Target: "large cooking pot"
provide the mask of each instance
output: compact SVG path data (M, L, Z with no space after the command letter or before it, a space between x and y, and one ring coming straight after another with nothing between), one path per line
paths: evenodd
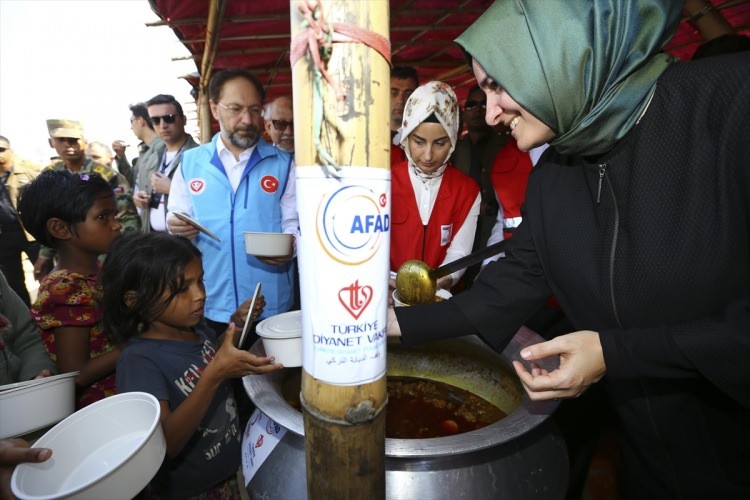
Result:
M387 375L415 376L445 382L482 396L508 414L505 418L478 430L445 437L425 439L386 439L386 496L390 499L493 498L545 499L564 498L568 479L568 463L565 445L556 427L548 418L557 406L557 402L532 402L522 389L511 364L523 347L544 340L528 328L521 328L500 356L475 337L465 337L408 348L395 344L388 344ZM249 396L260 410L288 431L248 484L250 498L307 498L303 415L286 401L283 393L288 390L290 370L282 370L265 375L244 377L243 384ZM250 352L262 354L262 345L257 341ZM553 369L555 363L548 363L544 368Z

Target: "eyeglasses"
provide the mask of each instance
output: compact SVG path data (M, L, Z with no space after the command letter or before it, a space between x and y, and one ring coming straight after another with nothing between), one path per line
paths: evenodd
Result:
M9 148L2 147L0 147L0 153L4 152Z
M150 118L154 125L159 126L162 119L163 119L166 124L173 124L179 116L175 114L169 114L171 115L158 116L154 116L150 117Z
M281 131L285 130L287 127L294 128L293 123L293 121L279 120L271 120L271 122L273 126L276 130Z
M486 104L485 102L475 101L466 101L464 108L466 110L472 110L478 107L482 109L486 109Z
M226 110L229 115L235 117L244 116L245 113L249 113L251 117L256 117L260 116L262 109L260 105L256 105L245 107L235 104L225 105L221 103L216 103L221 107Z

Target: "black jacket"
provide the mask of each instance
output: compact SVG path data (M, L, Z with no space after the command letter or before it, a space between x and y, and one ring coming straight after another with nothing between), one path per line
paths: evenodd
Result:
M653 99L639 124L611 151L597 160L560 156L550 148L530 176L523 222L507 245L506 258L486 268L472 289L443 304L397 310L405 344L476 332L499 350L549 295L556 296L575 329L599 331L607 369L604 382L624 427L623 451L627 496L646 498L750 498L750 180L750 53L675 65L660 78Z

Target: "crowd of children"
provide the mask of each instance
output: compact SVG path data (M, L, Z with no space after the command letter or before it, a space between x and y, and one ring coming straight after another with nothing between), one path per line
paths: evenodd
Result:
M61 372L80 371L75 380L78 409L118 392L141 391L154 395L161 403L161 420L167 444L167 458L146 491L149 498L239 498L239 486L235 476L240 464L240 429L235 400L228 379L255 373L267 373L284 367L269 357L259 357L236 347L238 329L233 322L219 339L203 318L205 294L201 253L189 240L162 232L121 234L114 193L108 183L98 175L49 170L42 173L25 189L18 200L20 220L37 241L58 251L55 268L42 281L30 314L41 330L41 339L53 362L38 375L49 375L55 367ZM264 300L257 301L251 318L257 318L263 310ZM233 317L245 317L249 301L244 303ZM35 361L34 369L46 366Z

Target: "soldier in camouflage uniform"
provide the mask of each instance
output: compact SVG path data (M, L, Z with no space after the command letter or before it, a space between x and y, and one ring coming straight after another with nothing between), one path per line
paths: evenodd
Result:
M66 169L79 174L90 173L96 173L106 180L113 189L117 202L118 212L116 218L122 225L122 231L132 231L140 229L140 220L132 198L132 189L126 178L109 167L95 162L84 154L86 145L82 125L78 121L55 119L49 119L47 124L50 135L49 143L51 147L55 149L62 160L49 165L45 170L62 170ZM54 249L43 247L34 267L34 277L39 280L51 270L53 266Z
M23 268L22 253L25 253L32 262L37 259L40 246L31 235L25 232L18 217L17 208L18 195L21 188L32 181L40 171L15 159L9 140L5 137L0 135L0 270L5 276L10 286L27 306L31 306L31 299L25 283L25 274Z

